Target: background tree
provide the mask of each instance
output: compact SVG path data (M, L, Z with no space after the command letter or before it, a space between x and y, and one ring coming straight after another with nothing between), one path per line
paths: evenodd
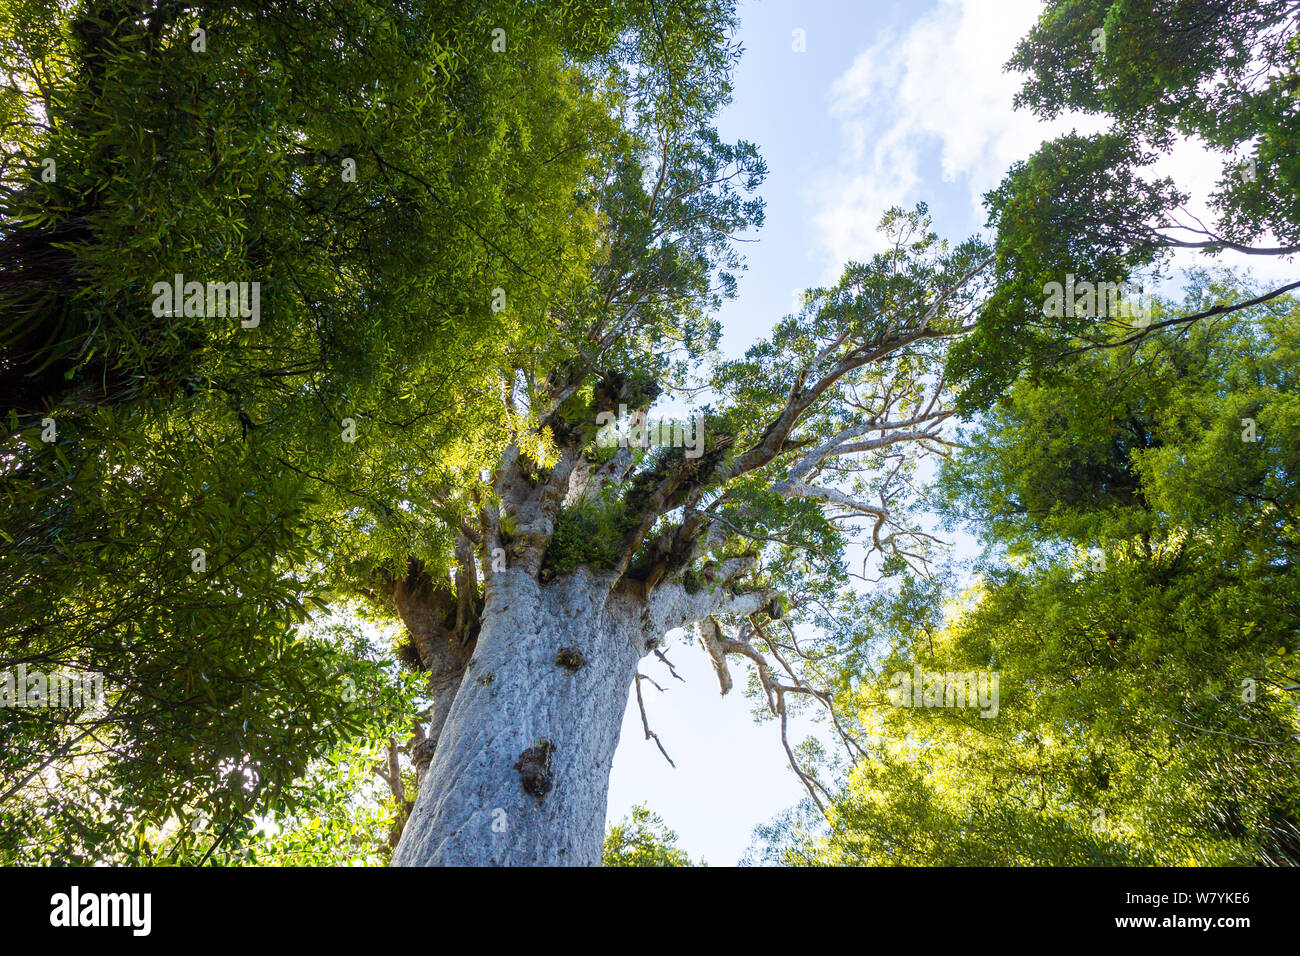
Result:
M1121 282L1160 270L1174 250L1231 251L1255 257L1290 260L1300 249L1300 70L1300 13L1289 0L1244 0L1228 4L1207 0L1051 0L1007 66L1029 75L1015 103L1048 120L1070 111L1106 118L1111 128L1091 136L1074 132L1047 142L1029 158L1015 165L986 199L996 234L998 286L977 332L955 351L951 373L969 377L963 409L983 408L1023 369L1038 375L1057 366L1065 349L1111 344L1158 332L1159 326L1085 312L1048 319L1044 314L1045 284L1076 276L1080 282ZM1153 176L1151 164L1170 153L1181 138L1221 160L1221 175L1211 195L1194 197L1207 204L1215 217L1207 224L1187 210L1188 184ZM1205 302L1201 311L1164 319L1176 326L1232 311L1296 288L1300 280L1257 289L1250 299Z
M974 587L961 595L951 582L908 580L882 594L861 619L880 656L867 676L847 667L841 674L841 712L856 717L864 746L833 806L829 834L789 822L768 832L769 852L790 863L941 865L1295 864L1300 856L1300 795L1294 771L1300 748L1296 513L1300 410L1295 401L1300 302L1281 296L1266 305L1184 327L1184 336L1156 338L1081 358L1053 385L1018 384L965 449L945 463L940 486L948 517L968 522L988 544ZM991 719L972 709L892 706L888 696L892 675L918 664L931 672L993 671L1000 675L1000 707ZM1163 319L1199 312L1207 302L1248 299L1257 291L1225 276L1193 276L1185 303L1157 311ZM1242 418L1259 422L1255 442Z
M661 816L641 804L633 807L629 815L609 829L605 836L602 861L604 866L631 867L688 867L696 865L685 852L676 847L677 833L666 826Z

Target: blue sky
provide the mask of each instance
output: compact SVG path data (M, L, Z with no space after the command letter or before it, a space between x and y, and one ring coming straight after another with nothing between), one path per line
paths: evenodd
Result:
M756 141L768 163L766 224L745 247L749 269L741 277L738 297L721 310L724 353L738 355L793 309L794 294L806 287L834 282L848 259L865 259L878 249L875 227L887 207L927 202L939 234L955 242L982 231L986 219L980 197L999 182L1011 162L1028 157L1041 142L1074 128L1087 133L1101 128L1093 117L1066 116L1049 124L1011 106L1020 80L1002 70L1017 40L1029 31L1042 5L1036 0L765 0L742 2L740 35L745 51L736 73L734 99L719 121L723 137ZM678 766L670 769L653 742L644 740L635 700L631 699L612 773L608 819L617 821L634 803L645 802L680 834L679 846L715 865L735 864L745 852L753 827L799 801L804 792L787 766L776 726L752 722L753 703L742 695L746 680L736 664L737 688L722 700L708 660L690 636L676 635L669 655L686 684L668 678L656 661L642 668L668 690L665 694L643 684L652 725ZM1154 175L1170 175L1194 196L1187 209L1205 218L1205 200L1225 158L1185 141L1153 168ZM1292 273L1288 263L1251 263L1260 279ZM804 52L795 52L795 30L803 30ZM1174 259L1179 267L1197 261L1190 252ZM1241 266L1242 258L1228 253L1223 264Z

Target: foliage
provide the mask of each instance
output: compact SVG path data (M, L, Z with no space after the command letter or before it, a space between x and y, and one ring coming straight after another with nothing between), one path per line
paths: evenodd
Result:
M1045 143L1029 158L1012 166L1002 183L985 198L996 231L997 284L974 335L955 349L948 369L966 381L962 400L965 411L986 408L1022 369L1040 377L1059 368L1063 347L1075 337L1099 344L1145 333L1123 318L1076 315L1048 319L1044 314L1045 285L1073 275L1088 283L1151 280L1176 248L1214 253L1226 250L1272 258L1300 252L1300 80L1295 69L1300 41L1292 4L1283 0L1169 0L1051 0L1007 66L1029 75L1016 103L1047 119L1071 112L1102 117L1110 128L1090 135L1072 132ZM1152 175L1153 163L1170 155L1180 139L1213 155L1222 170L1214 192L1203 199L1214 213L1208 225L1187 212L1188 184ZM1208 302L1202 312L1213 314L1241 303ZM1195 321L1200 312L1177 316L1178 323ZM1281 284L1263 294L1296 287Z
M412 675L402 676L365 633L353 613L322 618L274 643L239 635L235 646L191 641L184 645L192 655L188 668L173 673L170 657L160 657L145 675L107 671L105 713L12 709L6 718L5 780L21 780L34 765L40 772L24 786L6 794L6 826L0 854L6 863L167 865L229 862L260 851L264 863L309 851L317 863L331 860L325 845L299 846L311 818L325 821L326 831L339 837L391 822L391 809L354 807L353 790L371 774L366 758L374 743L411 726L423 681ZM257 843L254 829L277 820L298 821L302 826L284 824L280 840ZM294 683L284 689L271 682L283 669ZM357 848L348 836L348 852L375 854L382 846Z
M719 303L736 292L736 236L762 224L764 163L753 143L724 141L715 127L739 52L729 0L601 0L300 4L13 0L0 7L0 88L0 509L0 666L105 674L107 711L5 713L0 855L6 862L381 863L406 814L412 768L376 788L375 755L397 768L399 734L431 753L484 615L497 561L544 584L584 568L603 572L646 627L697 625L726 693L737 656L812 802L771 829L772 854L790 862L1179 863L1295 862L1294 695L1297 309L1281 292L1202 273L1139 328L1117 316L1046 314L1045 285L1068 275L1115 283L1162 268L1174 248L1290 256L1297 237L1293 4L1054 0L1012 61L1030 75L1020 102L1047 117L1071 108L1110 117L1109 131L1060 137L1014 167L988 198L994 242L941 240L924 205L884 213L885 251L847 266L737 360L717 361ZM704 394L704 455L669 447L624 456L595 447L599 414ZM985 415L940 475L938 509L978 529L989 548L972 589L932 567L939 541L927 528L929 460L952 455L957 411ZM913 667L1000 674L999 713L885 706L889 675ZM1181 133L1225 156L1213 229L1179 219L1180 184L1148 176ZM173 278L260 283L260 321L153 308L155 284ZM641 806L611 832L606 854L620 865L690 865L661 819ZM428 670L431 706L368 631L397 614L409 628L406 655ZM842 752L787 740L789 715L825 703ZM888 586L866 595L852 587L873 573ZM824 808L829 835L806 817Z
M685 852L676 847L677 834L667 826L659 814L649 810L643 803L633 807L629 815L613 826L606 833L603 852L604 866L627 867L685 867L706 865L693 863Z
M892 611L870 635L880 655L859 684L850 670L840 676L845 709L854 708L866 743L832 809L830 835L779 833L788 862L907 864L1295 864L1300 856L1300 793L1293 774L1300 740L1294 642L1300 617L1296 515L1300 409L1296 397L1300 302L1285 297L1229 320L1199 322L1181 334L1087 355L1054 385L1017 384L942 472L942 509L978 530L988 547L976 584L966 594L944 585L919 615L901 594L880 599ZM894 674L919 666L930 672L989 672L999 675L1000 704L992 718L973 708L893 706L888 694ZM1198 274L1178 312L1196 311L1206 301L1252 294L1230 278ZM1258 418L1260 442L1243 441L1242 417Z
M619 547L634 518L623 503L606 501L599 499L581 499L561 512L548 548L542 574L544 578L560 577L579 567L585 567L597 572L611 568L615 563L619 554Z

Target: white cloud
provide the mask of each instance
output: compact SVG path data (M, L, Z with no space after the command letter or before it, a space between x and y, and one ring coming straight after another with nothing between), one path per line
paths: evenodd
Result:
M860 54L829 90L829 115L839 122L843 139L840 166L815 180L809 195L821 247L822 282L834 282L847 259L861 260L884 247L875 226L886 207L935 200L938 190L925 182L926 168L937 165L945 182L966 185L974 223L984 223L983 194L998 184L1011 163L1029 156L1044 141L1074 128L1085 134L1106 129L1105 119L1072 113L1044 123L1026 109L1013 109L1012 103L1024 77L1003 70L1018 41L1031 29L1041 9L1041 0L941 0L900 35L888 34ZM1209 223L1214 220L1205 203L1220 175L1225 157L1191 141L1181 141L1149 171L1152 176L1171 176L1179 187L1193 196L1187 210ZM1296 276L1296 263L1225 252L1218 260L1225 265L1250 268L1264 281ZM1206 265L1213 261L1195 252L1179 251L1175 266Z
M886 207L931 198L919 190L921 164L937 161L946 182L966 182L975 219L983 223L981 195L998 183L1009 164L1030 154L1042 141L1080 123L1077 117L1044 124L1026 110L1013 110L1012 101L1022 78L1002 71L1018 40L1030 30L1041 8L1040 0L942 0L900 36L888 35L862 53L830 88L830 115L840 122L844 140L841 168L822 177L811 189L816 221L825 249L828 275L834 276L848 258L860 259L882 247L874 228Z

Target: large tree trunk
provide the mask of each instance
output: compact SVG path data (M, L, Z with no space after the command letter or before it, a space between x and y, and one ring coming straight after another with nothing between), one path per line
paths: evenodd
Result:
M623 587L611 591L611 580L582 570L545 586L525 570L510 570L494 575L486 591L481 631L439 736L433 760L420 785L418 797L393 859L395 865L600 865L609 776L631 684L640 658L646 653L650 619L645 603Z
M497 503L482 506L479 533L463 529L454 590L425 579L419 562L392 591L429 671L436 706L428 736L417 748L417 765L432 754L393 858L394 865L600 865L609 775L638 661L670 631L717 614L750 615L771 600L768 591L734 592L732 582L755 565L752 553L709 563L691 589L679 573L709 541L671 535L642 547L658 516L682 503L676 490L697 467L678 458L663 464L665 475L641 477L633 526L619 540L620 556L604 571L581 568L552 580L544 562L565 500L598 495L624 478L635 462L633 455L614 455L595 475L580 451L595 432L547 415L547 426L563 452L555 465L542 470L513 444L505 450L492 480ZM630 399L630 387L622 375L602 379L601 408ZM483 585L481 612L478 607L472 538L482 559ZM641 566L632 567L633 556L643 549ZM426 604L433 615L417 613Z

